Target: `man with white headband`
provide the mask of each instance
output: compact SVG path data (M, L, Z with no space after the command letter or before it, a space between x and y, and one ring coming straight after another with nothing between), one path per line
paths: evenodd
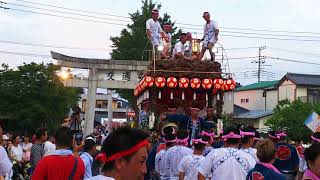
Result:
M211 178L213 180L219 179L224 180L245 180L248 172L255 166L256 162L251 156L244 152L238 149L240 143L241 137L240 133L238 129L234 127L229 127L224 130L222 138L225 140L224 147L215 150L210 152L199 165L198 172L199 170L198 177L199 180L205 180L205 178Z
M211 57L211 61L214 61L215 59L215 55L212 51L212 49L217 41L218 41L219 28L218 27L217 22L214 21L210 19L210 15L209 12L204 12L203 15L203 17L206 22L206 23L204 26L204 33L203 38L199 41L203 41L203 46L199 55L198 60L201 60L203 57L206 50L208 49Z
M273 165L290 180L292 179L293 180L297 174L299 169L299 157L297 151L294 146L293 146L289 144L284 141L287 134L283 131L270 131L268 134L269 138L275 143L276 149L276 157L275 161Z
M151 13L153 17L146 21L146 30L147 36L153 47L157 50L158 46L162 44L161 41L161 37L165 39L166 42L170 41L169 40L166 36L165 32L162 29L158 20L159 12L159 11L155 9L154 11L153 9ZM165 57L165 56L161 50L161 57Z
M256 161L257 162L258 162L257 153L257 149L253 148L255 133L250 127L246 127L241 130L240 129L240 134L242 138L241 140L242 148L241 150L247 153L253 157Z
M176 145L168 149L166 157L166 167L170 169L170 180L178 180L179 178L179 165L182 158L188 155L191 155L193 151L189 148L186 146L188 146L188 142L189 136L188 131L184 130L180 130L177 132L177 136Z

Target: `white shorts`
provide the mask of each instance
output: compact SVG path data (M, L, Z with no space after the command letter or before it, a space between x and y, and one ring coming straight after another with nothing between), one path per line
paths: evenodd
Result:
M215 44L217 41L218 40L214 37L212 37L209 41L206 37L203 42L203 47L207 48L209 43Z

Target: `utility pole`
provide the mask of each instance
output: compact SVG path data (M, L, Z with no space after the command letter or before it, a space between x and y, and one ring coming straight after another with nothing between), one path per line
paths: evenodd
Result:
M266 46L261 46L260 48L259 46L259 50L258 48L259 52L258 61L254 60L256 61L253 61L253 63L257 63L258 65L258 70L257 74L258 73L257 75L258 79L258 83L261 82L261 75L262 67L261 69L262 64L266 63L265 62L264 59L266 59L266 56L262 56L261 53L261 51L266 49Z

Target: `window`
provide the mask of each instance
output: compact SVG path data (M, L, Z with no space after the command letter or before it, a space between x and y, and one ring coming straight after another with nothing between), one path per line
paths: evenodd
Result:
M241 99L241 103L249 103L249 99L247 98L245 99Z
M122 108L122 103L123 102L119 101L117 103L117 108Z

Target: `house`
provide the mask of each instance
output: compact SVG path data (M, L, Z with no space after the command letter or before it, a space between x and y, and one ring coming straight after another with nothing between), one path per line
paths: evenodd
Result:
M270 118L273 113L273 111L271 110L249 110L239 106L235 105L234 110L235 108L235 114L233 118L233 123L236 124L245 124L253 126L253 127L258 129L261 130L269 129L269 127L265 125L266 120Z
M249 110L273 110L276 106L278 103L278 91L276 87L274 86L279 82L277 81L265 81L257 83L256 83L245 86L240 87L235 90L234 95L234 104L241 107L245 108Z
M127 100L120 98L113 97L112 100L113 120L113 121L117 121L122 122L126 121L128 117L128 114L130 114L132 110L130 107L130 105ZM101 93L97 93L96 96L95 118L95 121L103 123L108 120L108 95ZM87 94L82 94L80 99L79 106L80 107L82 112L85 112L87 108L86 109L87 103Z
M290 100L291 101L298 100L298 99L304 102L315 103L320 103L320 75L304 74L290 73L288 73L275 85L278 90L278 100L280 101L286 99Z

